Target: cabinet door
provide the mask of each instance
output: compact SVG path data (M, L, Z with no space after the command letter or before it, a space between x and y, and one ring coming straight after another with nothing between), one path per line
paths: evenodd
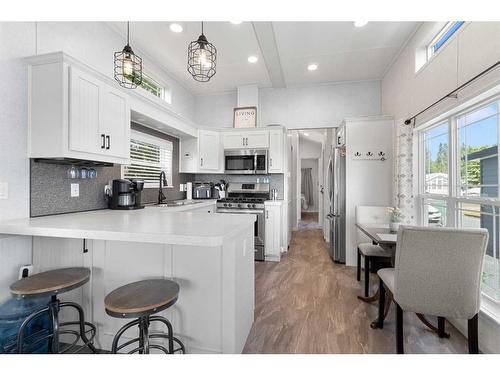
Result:
M269 133L269 142L268 165L268 173L283 173L283 164L284 154L283 150L284 136L282 130L271 130Z
M130 110L127 96L120 91L108 85L102 85L102 101L100 135L105 134L105 147L106 155L114 156L126 159L130 158Z
M265 211L265 254L266 260L272 260L279 261L280 257L280 211L281 211L279 206L266 206Z
M70 68L69 131L69 150L91 153L103 153L100 131L101 115L101 97L100 82L92 76L81 71L73 67Z
M210 170L215 171L219 169L219 162L220 142L219 133L214 131L200 130L199 133L199 170Z
M269 146L269 132L267 131L253 131L251 132L247 132L245 135L246 138L245 143L245 147L248 148L254 149L259 148L268 148Z
M223 137L224 145L224 149L237 149L244 148L245 146L245 135L240 132L226 132L228 133L224 133L224 139Z

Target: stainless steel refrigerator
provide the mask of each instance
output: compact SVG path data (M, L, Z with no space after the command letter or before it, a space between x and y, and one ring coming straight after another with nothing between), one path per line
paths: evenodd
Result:
M346 215L346 205L345 201L346 187L346 158L345 145L341 144L337 137L333 138L338 141L332 146L330 154L328 171L330 211L326 218L330 221L330 240L329 255L334 262L345 263L345 255L346 233L345 229Z

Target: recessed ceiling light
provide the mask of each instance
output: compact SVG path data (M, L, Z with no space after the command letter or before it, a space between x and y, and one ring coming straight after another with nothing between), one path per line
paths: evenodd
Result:
M355 21L354 24L354 26L359 28L360 27L366 26L365 25L369 22L367 21Z
M307 68L309 71L313 71L317 70L318 66L317 64L311 63L313 64L309 64L307 67Z
M183 26L177 23L171 23L170 25L170 29L172 32L179 33L183 31Z
M242 23L242 21L231 21L229 22L235 25L238 25Z
M258 57L253 55L252 55L250 56L249 56L247 60L248 60L249 63L256 63L258 61Z

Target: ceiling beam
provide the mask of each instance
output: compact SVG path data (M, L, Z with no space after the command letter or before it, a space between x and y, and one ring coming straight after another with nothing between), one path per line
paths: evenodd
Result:
M286 84L283 73L279 54L277 46L272 22L252 22L254 32L262 54L272 86L275 88L282 88L286 87Z

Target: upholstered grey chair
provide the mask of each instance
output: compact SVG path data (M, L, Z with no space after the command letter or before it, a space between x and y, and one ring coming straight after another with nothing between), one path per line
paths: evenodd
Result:
M427 227L401 226L398 231L395 267L379 270L380 286L380 293L378 327L383 328L385 295L385 287L393 294L396 305L396 331L397 353L404 353L403 336L403 311L409 311L438 317L438 335L443 338L445 318L457 318L468 319L468 337L469 353L478 353L478 313L480 309L480 290L482 267L488 239L488 231L483 229L431 228Z
M369 277L370 263L374 260L379 260L383 258L389 260L393 256L391 252L369 241L368 237L358 231L357 262L357 281L360 281L361 277L361 257L364 257L364 296L368 298L369 290ZM386 207L376 206L357 206L355 211L356 217L356 223L361 224L367 224L375 226L379 225L382 226L389 224L389 215Z

